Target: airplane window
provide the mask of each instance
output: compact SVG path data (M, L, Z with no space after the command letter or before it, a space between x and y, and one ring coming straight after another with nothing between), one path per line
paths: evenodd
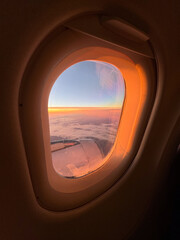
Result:
M71 178L77 178L88 174L94 171L104 164L108 154L110 154L115 141L121 115L125 93L125 86L123 77L118 68L106 62L89 60L76 63L65 70L56 80L50 92L48 105L49 123L51 147L52 163L54 168L57 173L64 177Z

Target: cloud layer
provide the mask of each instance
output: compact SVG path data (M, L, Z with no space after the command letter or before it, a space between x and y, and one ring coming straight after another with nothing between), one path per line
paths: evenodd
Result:
M120 118L121 111L116 109L107 109L109 110L100 109L96 110L92 109L88 109L82 111L66 113L61 112L53 113L54 114L49 113L50 133L51 141L60 140L77 140L90 138L104 141L104 140L109 142L113 144L115 140Z

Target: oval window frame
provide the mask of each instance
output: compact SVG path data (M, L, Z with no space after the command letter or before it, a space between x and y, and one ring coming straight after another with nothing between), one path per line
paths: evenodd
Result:
M155 93L155 75L153 61L152 59L133 53L120 47L113 46L100 40L80 34L71 30L66 30L49 39L38 48L31 59L23 77L21 88L19 101L20 109L19 111L23 138L25 146L32 182L36 197L41 205L48 209L56 211L63 211L75 208L88 202L100 195L108 189L119 179L120 179L127 170L135 156L144 133L147 119L153 104ZM48 118L47 104L49 92L54 82L61 73L63 71L74 63L84 60L91 60L104 61L114 65L118 68L121 59L121 72L124 78L126 86L126 93L124 107L121 117L117 138L108 160L98 170L80 178L74 179L70 179L64 178L58 175L53 168L50 153ZM120 164L119 141L126 123L122 124L122 119L127 118L128 112L133 113L134 110L132 128L126 139L127 146L130 150L128 155L124 156ZM134 90L137 83L139 91L136 101L136 107L127 107L130 102L134 102L128 89ZM129 78L133 71L136 76L133 81ZM123 63L126 70L122 70ZM130 72L127 71L128 64Z
M115 128L116 132L112 145L112 146L108 151L108 152L103 158L101 161L101 165L98 161L98 164L97 164L95 169L93 166L92 170L91 170L84 174L80 176L73 176L71 177L63 175L57 172L59 171L54 168L57 173L62 177L67 178L79 178L87 175L95 171L101 167L102 167L105 162L109 159L112 154L116 140L119 126L122 112L123 110L125 95L126 88L125 86L125 82L123 77L119 69L115 68L117 67L109 63L110 66L113 66L113 69L119 70L118 71L120 75L120 78L122 78L122 80L120 80L124 90L123 92L123 96L122 105L121 103L119 110L116 106L116 110L120 111L119 112L118 115L119 113L117 128ZM68 69L77 64L78 63L89 61L95 62L98 63L98 62L103 63L107 63L100 60L95 60L97 61L91 60L85 60L78 62L77 62L74 64L70 65L70 67L66 68ZM55 80L51 89L50 92L51 94L51 91L56 81L58 81L59 78L61 74L63 74L64 71L66 71L66 69L65 70L61 72L61 73L56 80ZM88 139L89 139L93 140L91 139L95 136L88 135ZM50 121L48 126L49 128L49 133L50 131ZM62 108L60 107L53 107L56 108ZM78 140L71 140L74 141L80 141ZM49 117L49 111L48 113L48 119ZM52 152L51 154L51 160L52 158ZM102 150L103 149L100 149L100 153ZM84 107L85 106L81 107L84 108ZM84 137L83 139L81 140L84 140ZM49 97L48 100L49 102ZM48 108L49 110L49 105ZM95 107L94 105L93 108ZM106 107L109 108L111 107ZM51 138L51 133L50 136ZM72 108L74 108L73 106ZM50 97L50 94L49 95ZM85 138L86 139L86 136ZM53 160L52 161L53 163Z

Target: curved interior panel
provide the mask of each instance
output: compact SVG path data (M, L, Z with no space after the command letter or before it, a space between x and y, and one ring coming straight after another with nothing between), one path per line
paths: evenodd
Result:
M154 97L155 86L153 62L151 58L143 57L119 47L115 47L95 38L80 34L71 30L66 30L62 32L56 32L56 37L50 36L37 50L32 57L24 76L21 87L20 101L24 104L20 111L20 116L24 142L28 158L28 163L35 193L43 207L57 211L62 211L79 207L92 200L103 193L125 174L135 157L144 133L147 122L147 117L150 113ZM125 92L123 107L120 118L117 130L117 134L113 136L114 142L103 157L101 149L94 140L92 135L90 140L85 140L81 135L79 139L68 135L63 137L65 141L57 143L51 144L51 129L49 126L49 114L54 115L53 111L48 113L48 108L49 94L55 82L56 85L58 77L66 73L70 68L81 62L89 60L94 63L99 62L117 69L116 71L120 73L124 80ZM78 156L74 152L78 153L82 157L91 154L91 148L99 161L91 169L89 162L85 160L87 164L84 168L79 169L75 166L70 164L63 177L62 171L57 170L60 158L64 164L66 160L70 162L70 157L64 158L66 154ZM113 100L115 108L121 106L120 100L114 101L118 95L114 99L106 98L97 106L104 107L103 102ZM111 87L111 78L103 70L100 75L108 77L108 81L105 80L102 85ZM63 144L67 145L63 151L55 151ZM56 158L52 162L52 155L62 155ZM58 105L55 107L70 107L70 105ZM113 121L112 114L108 118L109 123ZM119 88L117 84L114 88L119 92ZM90 88L89 86L86 95L90 93ZM79 103L72 106L77 108ZM67 153L67 149L74 150ZM64 90L62 94L69 91ZM89 99L95 100L93 96ZM88 105L89 108L95 105ZM71 146L67 147L70 141ZM87 117L89 122L91 117ZM38 149L38 151L33 151L33 149ZM86 153L83 149L87 148ZM65 130L64 126L61 130ZM94 131L96 135L98 131Z

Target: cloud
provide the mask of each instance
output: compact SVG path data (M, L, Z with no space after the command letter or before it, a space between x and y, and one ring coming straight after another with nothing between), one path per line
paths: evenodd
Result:
M107 94L113 97L115 101L114 103L115 105L120 103L122 104L124 97L124 90L125 92L124 85L124 81L123 77L121 73L117 68L110 64L109 63L101 62L96 61L96 72L99 79L99 83L102 89L106 90L109 93Z
M119 123L120 112L118 111L109 110L102 114L95 116L90 115L86 114L83 115L82 113L73 115L74 114L69 114L69 117L63 118L63 114L61 112L60 114L55 116L50 114L49 113L50 131L50 135L54 137L58 137L65 139L71 139L71 140L95 137L95 138L100 139L109 140L110 142L114 142L116 136L117 130ZM54 118L56 118L56 121L54 121ZM86 110L89 111L94 111L92 110ZM104 110L100 110L98 111L102 111Z

